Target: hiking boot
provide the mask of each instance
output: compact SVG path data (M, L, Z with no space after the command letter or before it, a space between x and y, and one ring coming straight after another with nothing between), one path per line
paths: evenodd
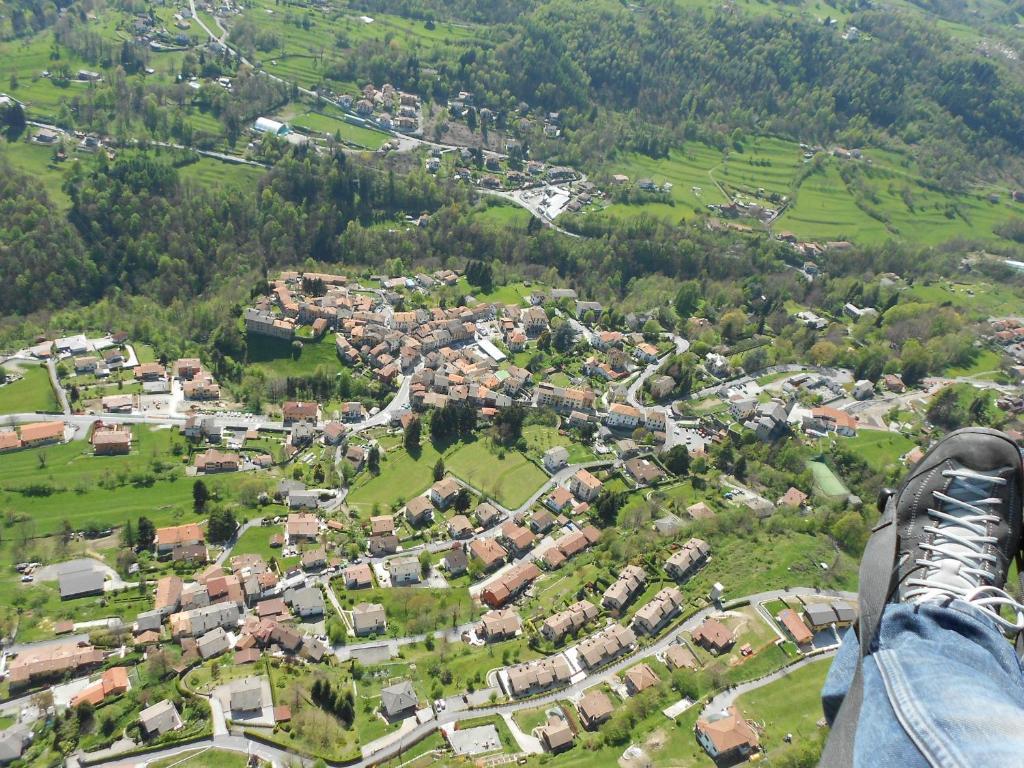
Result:
M897 593L900 602L913 604L962 600L985 612L1005 631L1024 630L1024 608L1003 590L1011 561L1021 548L1022 520L1021 492L1024 479L1021 451L1005 433L981 428L967 428L948 435L925 455L895 494L895 518L901 545L898 558ZM1011 608L1017 619L1012 623L999 615L1003 606Z

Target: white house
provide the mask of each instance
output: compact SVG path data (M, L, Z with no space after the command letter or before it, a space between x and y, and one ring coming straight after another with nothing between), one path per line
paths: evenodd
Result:
M609 409L605 419L606 425L614 428L633 429L638 425L640 418L640 412L635 407L619 403L614 403Z
M567 466L569 456L567 448L563 446L555 446L546 451L543 458L544 466L549 472L554 473Z

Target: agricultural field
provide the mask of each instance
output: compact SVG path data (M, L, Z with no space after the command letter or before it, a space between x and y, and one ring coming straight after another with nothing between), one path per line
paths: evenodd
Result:
M364 41L387 41L396 54L417 54L422 60L430 58L433 50L474 40L477 34L472 27L438 24L434 30L427 29L424 23L385 14L363 16L354 10L330 8L325 11L306 9L285 10L268 0L258 0L248 6L241 17L262 32L270 32L277 36L277 45L269 50L258 51L257 62L267 72L292 81L307 88L327 79L326 71L333 62L325 54L352 50ZM358 87L355 83L331 80L335 88L351 90L354 94Z
M19 536L40 536L58 532L66 521L74 530L83 530L91 526L102 529L145 515L157 525L177 524L194 518L191 480L185 477L183 458L173 454L173 444L180 441L171 430L136 426L132 452L125 456L94 457L88 442L80 440L7 454L0 464L0 510L12 510L14 531ZM268 478L238 473L205 478L212 495L231 501L239 488L252 484L261 488L270 483Z
M694 141L670 152L667 158L652 158L634 153L624 154L604 166L607 174L626 174L632 183L647 177L659 186L670 182L671 205L659 200L638 204L613 203L602 210L579 215L618 216L650 215L673 222L691 218L708 204L728 202L723 190L743 201L756 202L760 194L787 196L793 201L771 226L777 231L788 230L808 240L846 240L873 244L899 238L933 245L959 236L995 240L993 228L1019 212L1005 189L989 186L952 195L923 181L912 158L888 150L866 149L863 161L844 161L818 154L811 167L804 164L803 152L796 143L772 137L754 137L724 151ZM752 224L751 220L739 219L737 223Z

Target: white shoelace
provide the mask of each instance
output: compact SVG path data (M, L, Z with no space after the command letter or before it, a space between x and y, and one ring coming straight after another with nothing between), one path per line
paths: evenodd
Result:
M996 537L986 535L987 525L1000 522L1001 517L984 510L1002 502L991 497L965 501L936 490L932 495L944 509L929 509L929 514L938 524L924 527L924 532L934 537L932 542L920 545L928 556L916 560L916 564L926 569L924 577L907 579L908 590L904 594L904 602L918 603L949 599L960 599L984 611L1006 632L1015 633L1024 630L1024 606L1005 591L989 583L994 575L984 566L998 563L998 555L984 551L986 546L997 543ZM1006 480L965 469L945 470L942 476L963 481L963 490L983 496L992 485L1006 485ZM1013 623L1000 615L1001 607L1009 607L1016 613L1016 619Z

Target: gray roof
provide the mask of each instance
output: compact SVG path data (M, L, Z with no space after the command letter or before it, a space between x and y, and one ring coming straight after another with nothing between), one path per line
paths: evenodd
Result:
M296 613L303 615L307 615L324 612L324 603L322 594L318 588L312 587L288 590L285 594L285 601L292 606Z
M139 720L142 727L147 733L154 733L161 734L174 729L179 720L179 716L172 701L165 699L142 710L139 714Z
M230 646L227 635L221 627L216 627L197 639L197 649L201 657L206 659L227 651Z
M230 706L233 711L251 711L263 708L263 684L259 678L252 678L246 680L232 691L230 698Z
M25 724L17 723L0 732L0 764L5 764L14 761L20 757L25 747L31 740L32 731Z
M63 599L92 594L102 593L104 585L104 572L100 570L93 564L81 564L75 569L61 569L59 575L59 581L60 597Z
M410 681L404 681L395 685L382 689L381 694L382 706L386 715L391 716L396 715L416 706L418 698Z

